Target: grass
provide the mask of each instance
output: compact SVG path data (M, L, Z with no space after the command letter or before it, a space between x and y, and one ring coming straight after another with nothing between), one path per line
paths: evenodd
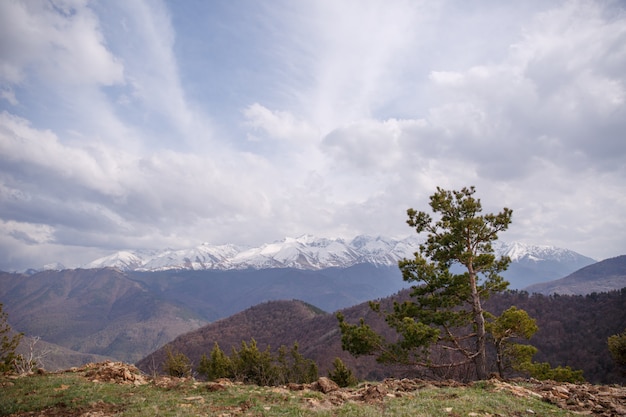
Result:
M450 417L465 416L570 416L568 412L535 398L521 398L505 391L495 392L488 383L462 387L426 388L396 396L387 396L381 401L371 403L348 401L332 393L327 395L311 390L291 391L284 388L231 385L222 390L210 391L207 384L190 380L182 380L168 386L161 386L151 383L139 386L90 381L78 372L27 376L14 379L0 376L0 416L14 415L79 416L88 412L103 416L219 416L224 417L247 416L321 417L440 416Z

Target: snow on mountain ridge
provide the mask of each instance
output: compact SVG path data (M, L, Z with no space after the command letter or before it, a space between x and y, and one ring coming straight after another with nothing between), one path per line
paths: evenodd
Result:
M554 246L540 245L530 245L517 242L497 242L494 246L494 250L497 256L509 256L513 262L517 262L523 259L535 261L547 260L549 259L563 261L572 260L576 258L578 254L568 249L560 248Z
M321 269L331 267L346 267L361 263L390 266L397 264L398 260L412 257L419 248L420 238L416 236L398 240L379 236L375 237L364 235L358 236L349 241L337 238L320 238L310 235L305 235L295 238L289 238L255 247L242 247L234 245L211 245L206 243L190 249L168 250L154 253L149 256L141 252L123 251L94 261L86 265L87 268L112 267L124 270L152 271L174 269L198 270L209 269L229 270L234 269L294 268L301 269ZM547 246L528 245L518 242L498 242L493 245L496 256L508 255L513 262L526 261L539 262L545 260L567 261L582 256L570 250Z

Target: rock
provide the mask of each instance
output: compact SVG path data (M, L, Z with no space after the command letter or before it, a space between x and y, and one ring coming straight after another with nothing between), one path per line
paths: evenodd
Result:
M326 394L333 391L341 389L338 385L328 377L320 377L316 382L312 384L312 389Z

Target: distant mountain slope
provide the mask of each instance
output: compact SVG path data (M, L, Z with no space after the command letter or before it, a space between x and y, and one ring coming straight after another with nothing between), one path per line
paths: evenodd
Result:
M198 271L178 270L169 270L157 272L131 272L127 274L162 299L185 306L210 321L229 316L254 305L270 300L299 299L315 305L326 311L333 311L360 303L372 299L388 296L407 286L396 266L377 266L370 264L358 264L345 268L329 268L321 270L307 270L291 268L284 268L233 270L202 270Z
M241 342L254 338L262 351L268 344L273 351L282 345L289 347L297 341L302 355L317 362L322 376L332 368L332 361L339 356L360 378L379 379L389 376L418 376L411 368L383 366L370 357L354 358L341 349L341 338L336 317L332 314L320 314L307 304L295 301L276 301L264 303L180 336L166 346L172 350L187 355L196 365L203 354L209 355L216 341L228 355L232 347L240 348ZM537 322L539 330L530 342L540 350L534 359L540 362L550 362L552 366L567 365L583 370L586 378L593 383L622 383L626 381L612 361L606 346L606 337L622 332L626 321L626 291L614 292L583 297L548 297L540 295L530 296L526 293L515 292L502 294L492 297L488 302L488 309L498 315L513 304L526 310ZM393 336L382 319L370 309L367 302L342 310L347 320L356 324L361 317L377 331ZM150 372L161 366L166 357L166 347L162 347L137 363L138 367L146 372ZM393 300L403 301L409 297L406 289L395 296L381 300L384 309L391 309Z
M90 363L116 360L111 357L75 351L59 345L40 340L33 342L33 338L25 336L22 340L17 350L17 354L21 354L27 357L31 352L31 347L38 366L48 371L54 371L68 369L72 367L79 366Z
M128 361L135 361L180 334L198 327L205 323L186 309L160 299L139 283L131 280L125 274L113 269L79 270L48 271L30 275L0 273L0 302L4 303L10 322L14 329L76 351L109 356Z
M594 292L604 292L619 289L626 287L626 255L608 259L585 267L561 279L529 286L525 289L532 293L573 295L578 294L582 295Z

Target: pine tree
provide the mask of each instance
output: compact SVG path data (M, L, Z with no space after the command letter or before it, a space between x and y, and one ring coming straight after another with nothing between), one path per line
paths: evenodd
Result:
M437 219L425 212L408 209L408 223L419 234L426 233L426 241L420 247L414 259L404 259L398 263L404 280L416 284L411 287L412 301L394 304L393 312L385 313L386 322L397 331L400 337L397 342L389 343L362 321L359 325L349 325L341 314L337 315L342 333L342 347L354 354L376 354L379 361L418 365L431 367L440 366L450 367L472 363L478 380L487 378L486 338L486 312L483 308L482 302L492 294L504 291L508 284L499 274L506 269L511 260L507 256L496 260L492 244L498 237L498 233L506 230L511 222L512 210L505 208L499 213L482 215L482 206L480 200L473 197L476 188L464 188L459 191L447 191L438 187L437 192L430 197L430 206ZM434 364L430 357L431 349L437 344L450 352L447 364ZM372 303L372 308L380 313L380 304ZM452 267L463 269L463 273L454 273Z
M16 350L23 336L23 333L12 334L12 329L8 322L8 314L3 311L3 304L0 302L0 373L10 372L14 370L14 365L15 361L18 357L16 354Z
M197 370L199 374L204 376L209 380L214 380L220 378L229 378L233 376L233 365L229 357L222 351L217 342L216 341L210 355L210 359L205 355L202 356Z
M184 354L182 352L174 353L169 346L166 349L166 359L163 365L163 370L169 375L175 377L187 377L191 375L192 368L191 363L188 357Z
M338 356L333 362L333 370L328 372L328 377L336 383L341 387L346 387L356 385L358 382L357 378L353 375L352 371L347 367Z
M512 306L504 312L492 322L487 325L488 331L492 336L496 351L496 362L499 375L502 379L504 376L504 372L506 368L518 369L522 363L529 362L538 349L531 346L514 343L513 340L518 339L529 339L537 332L538 328L536 321L529 316L527 312L516 307Z

